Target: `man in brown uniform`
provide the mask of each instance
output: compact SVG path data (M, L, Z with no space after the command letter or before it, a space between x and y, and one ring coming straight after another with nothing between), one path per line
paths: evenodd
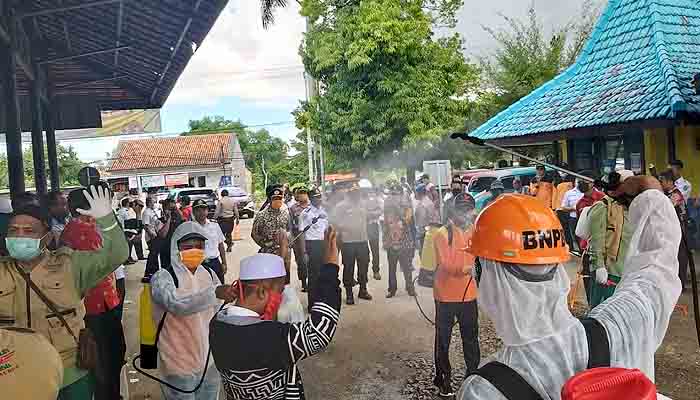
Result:
M235 225L239 223L238 205L234 198L229 196L229 191L225 189L221 191L221 198L218 202L216 207L215 216L226 239L226 246L227 244L226 252L231 252L233 244L232 233L235 227Z
M127 259L128 249L124 234L113 213L108 191L101 187L91 187L91 195L86 192L85 196L89 205L88 210L77 210L82 214L95 218L103 238L103 247L95 251L75 251L62 247L53 252L47 250L46 246L49 230L45 208L30 204L15 210L9 222L6 241L9 257L0 258L0 327L16 327L33 329L47 338L60 354L63 361L64 375L59 398L63 400L90 400L92 396L92 375L87 371L77 367L78 335L85 326L83 320L85 310L81 300L87 290L93 287ZM47 305L36 292L38 289L53 305ZM53 312L52 308L57 309L61 318Z
M60 356L54 347L40 334L26 328L1 328L0 333L0 387L2 388L3 398L12 399L56 400L63 381L63 364Z

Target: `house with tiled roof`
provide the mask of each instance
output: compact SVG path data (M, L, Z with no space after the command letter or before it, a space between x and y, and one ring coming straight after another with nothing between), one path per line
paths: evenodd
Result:
M106 170L106 177L113 186L142 189L184 187L214 187L234 185L247 189L251 186L250 174L246 169L244 158L236 134L232 132L211 134L141 139L124 139L120 141Z
M539 144L552 143L558 149L559 158L577 170L587 170L600 173L607 168L624 167L644 174L651 163L663 169L671 159L680 159L686 164L685 175L693 183L695 195L700 187L700 3L696 0L609 0L588 42L575 63L556 77L489 120L469 135L507 145Z

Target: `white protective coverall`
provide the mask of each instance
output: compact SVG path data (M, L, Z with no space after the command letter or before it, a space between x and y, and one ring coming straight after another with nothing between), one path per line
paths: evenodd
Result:
M630 206L629 219L635 228L625 263L625 271L614 295L592 311L589 316L600 322L607 332L612 367L639 368L654 382L654 354L664 338L671 314L681 292L678 270L677 254L681 238L680 225L667 223L677 216L670 201L660 190L647 190L636 197ZM504 342L504 347L483 363L495 360L507 365L517 372L545 399L560 399L562 387L569 378L586 369L589 357L586 335L583 327L567 308L567 295L570 283L564 268L559 266L553 280L545 282L526 282L517 278L496 261L481 260L483 266L478 298L479 305L493 321L497 332ZM499 391L479 376L470 376L465 380L457 399L506 399ZM552 266L523 266L523 270L537 274L546 272Z
M180 259L177 243L183 236L195 231L202 233L195 222L183 222L174 232L171 243L171 263L178 280L177 289L171 275L167 270L161 269L152 276L151 283L151 290L154 307L153 316L156 327L160 321L164 312L168 313L158 340L159 368L161 378L172 385L184 390L193 390L201 378L209 348L209 323L215 314L222 301L216 298L215 289L221 284L216 274L208 272L201 264L193 274L183 265ZM210 357L206 378L199 390L192 394L180 393L162 385L163 397L168 400L215 400L219 392L220 376L213 363L213 357Z

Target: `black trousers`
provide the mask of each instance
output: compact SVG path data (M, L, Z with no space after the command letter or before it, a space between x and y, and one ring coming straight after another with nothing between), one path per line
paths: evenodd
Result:
M342 247L343 277L343 283L346 288L351 288L356 284L354 276L355 276L355 264L357 264L357 283L359 283L361 287L366 287L368 280L369 254L368 241L364 241L362 242L343 242Z
M449 351L453 327L456 321L459 325L462 340L464 360L467 374L477 369L480 361L480 354L478 330L478 309L476 300L468 302L443 302L435 301L436 310L435 339L435 345L434 352L436 373L434 384L439 387L447 386L451 388L452 369L449 359Z
M236 221L234 217L228 218L219 218L218 223L225 237L225 241L227 248L231 248L233 244L232 233L235 227Z
M308 257L308 309L310 310L313 305L319 298L319 293L318 282L320 274L320 270L323 264L324 250L324 240L306 240L306 250Z
M120 322L122 321L124 301L125 301L126 290L125 283L125 277L120 279L116 279L115 284L116 282L116 289L118 293L120 300L120 304L114 309Z
M293 248L294 255L297 266L297 273L299 281L302 283L302 287L307 287L308 269L308 256L305 244L305 239L303 235L294 243ZM293 237L295 237L300 232L293 232Z
M139 238L132 240L128 241L129 251L129 256L127 257L131 258L133 248L134 249L136 250L136 254L138 259L143 259L144 257L143 247L142 242L140 238Z
M687 241L687 234L686 236L687 229L681 225L683 239L680 244L679 249L678 255L679 267L679 279L681 280L682 286L685 289L690 281L688 276L689 254L689 249L685 244Z
M387 251L389 282L388 292L392 293L396 293L397 289L397 264L400 266L404 276L406 291L413 287L412 273L413 269L412 261L414 253L414 249L387 249Z
M206 260L202 262L202 265L205 266L213 271L219 279L222 284L226 283L225 282L225 276L223 270L222 264L219 258L206 259Z
M576 242L575 232L577 219L570 216L569 212L557 211L557 214L564 230L565 240L570 250L577 250L578 246Z
M159 254L160 264L161 268L169 268L171 265L170 246L170 242L172 237L170 235L162 239L162 243L159 250Z
M380 245L379 247L380 234L379 223L369 223L367 225L368 239L369 247L371 251L371 263L373 272L380 272Z
M125 364L125 358L126 346L123 329L119 315L116 308L97 315L86 315L85 320L87 328L92 332L95 338L97 345L99 357L99 370L96 376L96 381L94 397L95 400L120 400L120 375L122 366Z
M160 250L165 241L161 238L155 238L147 242L149 253L148 258L146 263L145 276L150 276L157 272L160 267L159 262Z
M590 305L590 300L592 285L595 280L591 275L590 264L590 256L588 253L584 253L582 260L582 267L583 283L587 301Z

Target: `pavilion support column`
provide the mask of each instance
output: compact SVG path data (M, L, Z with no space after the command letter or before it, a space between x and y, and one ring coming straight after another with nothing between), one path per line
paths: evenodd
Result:
M667 128L667 135L668 157L668 164L676 159L676 149L675 128L673 125ZM660 168L666 168L666 166L660 166Z
M60 190L60 177L57 156L57 145L55 137L55 127L53 117L52 103L48 103L44 109L44 124L46 132L46 138L48 162L49 166L50 184L51 190L54 191Z
M5 126L6 144L10 192L13 199L25 191L23 158L22 153L20 115L17 94L17 66L14 48L16 44L14 17L10 11L8 4L4 4L3 14L7 16L7 26L11 41L9 46L0 46L0 74L3 85L2 92L5 115Z
M46 170L44 152L43 127L43 107L41 97L41 85L40 74L37 73L36 79L31 83L30 95L32 118L32 122L31 126L32 132L32 148L33 156L34 176L36 192L41 195L45 195L47 191ZM38 72L39 68L33 69Z

